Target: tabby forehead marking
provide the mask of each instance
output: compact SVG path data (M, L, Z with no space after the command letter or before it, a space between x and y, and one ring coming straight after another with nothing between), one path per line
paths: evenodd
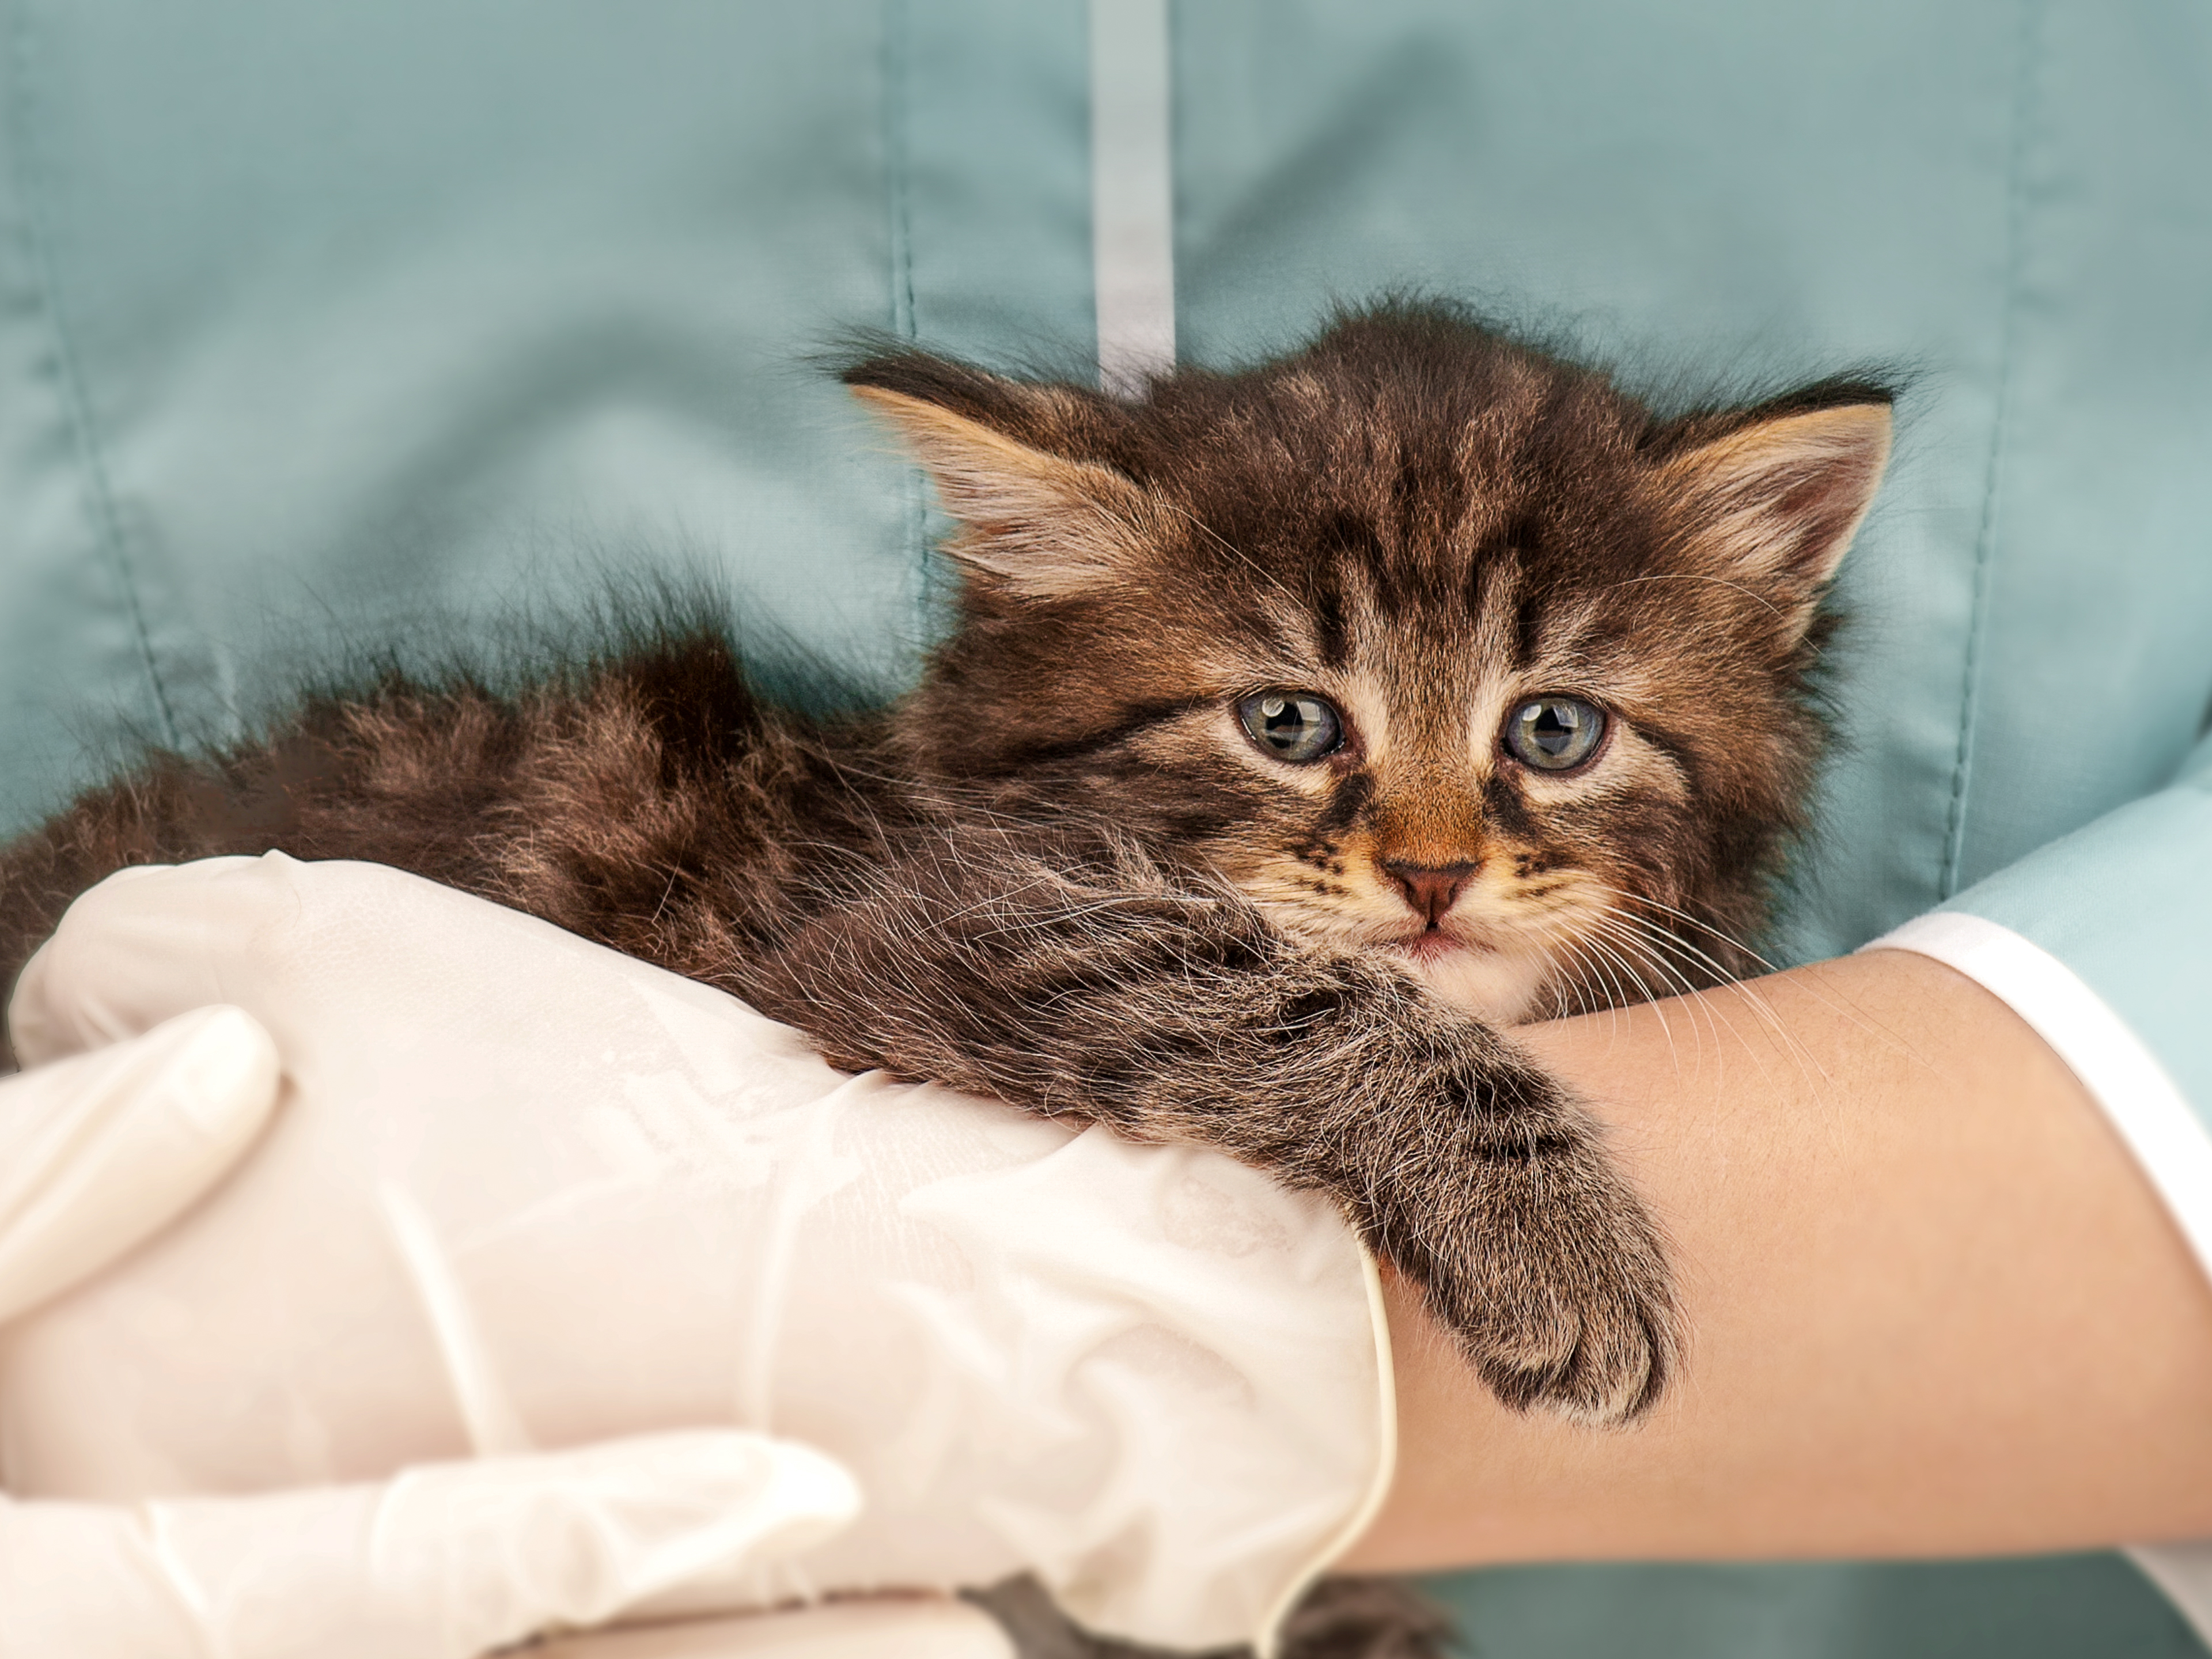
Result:
M1623 681L1589 642L1604 622L1596 598L1535 594L1512 550L1479 548L1488 522L1468 502L1427 578L1391 582L1378 567L1380 540L1371 537L1320 565L1307 585L1308 611L1295 611L1280 592L1269 595L1270 635L1250 637L1251 657L1214 665L1226 684L1285 684L1330 697L1347 721L1347 757L1335 765L1283 766L1255 750L1225 708L1218 725L1220 740L1280 799L1308 803L1286 815L1263 811L1216 854L1223 869L1296 931L1363 947L1402 940L1426 927L1391 872L1404 866L1466 867L1467 881L1434 930L1457 947L1436 971L1496 1000L1529 994L1543 975L1534 964L1558 957L1602 918L1609 884L1579 867L1603 854L1585 821L1635 798L1678 802L1684 793L1679 768L1637 733L1619 705L1643 686ZM1587 696L1609 708L1613 727L1596 762L1569 777L1500 763L1500 732L1520 702L1546 692ZM1457 627L1438 628L1434 599L1449 591L1462 595L1468 609ZM1410 596L1425 591L1431 603L1407 610ZM1285 659L1285 639L1306 647Z
M1495 958L1478 978L1500 994L1529 979L1504 960L1553 951L1563 983L1579 983L1624 892L1702 927L1739 931L1757 915L1820 734L1803 683L1818 644L1814 606L1871 494L1888 441L1881 388L1837 382L1750 408L1661 417L1595 374L1516 346L1437 309L1389 307L1344 321L1302 353L1251 370L1170 375L1135 401L1021 383L902 353L855 371L928 462L963 533L949 551L969 568L959 629L896 723L916 758L1011 812L1093 811L1241 884L1285 928L1360 948L1410 952L1431 974L1468 955ZM1264 754L1242 731L1237 699L1269 686L1310 690L1337 705L1349 737L1340 753L1300 768ZM1605 746L1570 775L1528 767L1501 745L1513 708L1538 695L1583 696L1608 714ZM1100 742L1116 710L1182 699L1190 708ZM1449 904L1407 864L1466 870Z

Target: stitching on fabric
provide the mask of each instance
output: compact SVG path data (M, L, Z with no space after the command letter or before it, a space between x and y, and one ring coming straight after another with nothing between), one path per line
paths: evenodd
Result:
M912 265L910 180L909 88L911 71L910 12L908 0L885 0L884 32L884 135L889 219L890 307L892 333L911 343L918 338ZM906 470L905 514L908 554L916 572L916 602L925 633L933 619L934 567L927 538L927 501L920 468L909 462Z
M29 0L18 4L10 48L13 168L21 205L22 240L34 302L45 314L52 342L58 388L90 501L94 533L117 579L157 712L164 740L173 746L179 742L177 722L152 645L102 446L94 426L88 388L64 319L51 242L39 209L38 181L33 162L35 143L30 92L33 57Z
M1979 700L1979 679L1993 571L2000 498L2009 430L2012 390L2026 239L2027 149L2040 63L2042 0L2021 0L2018 22L2017 64L2008 167L2005 276L2002 301L1996 403L1975 550L1968 633L1962 673L1960 724L1947 821L1945 853L1938 884L1939 897L1948 900L1959 890L1963 857L1966 811Z

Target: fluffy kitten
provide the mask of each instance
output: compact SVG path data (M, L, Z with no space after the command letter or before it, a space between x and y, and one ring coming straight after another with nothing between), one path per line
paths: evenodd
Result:
M913 693L878 715L814 721L763 703L723 636L705 629L647 640L523 693L395 680L207 760L162 755L0 853L0 985L82 890L122 865L267 850L388 862L476 891L729 991L806 1032L837 1064L937 1080L1152 1139L1200 1140L1335 1199L1372 1247L1416 1282L1500 1398L1603 1422L1633 1418L1661 1393L1679 1341L1662 1240L1573 1098L1498 1036L1495 1024L1729 976L1801 806L1821 733L1804 684L1820 629L1815 604L1874 494L1889 446L1889 394L1875 385L1829 381L1755 406L1662 420L1596 374L1513 343L1442 307L1392 304L1340 319L1304 350L1239 373L1179 370L1130 402L896 351L845 374L933 475L965 577L957 623Z

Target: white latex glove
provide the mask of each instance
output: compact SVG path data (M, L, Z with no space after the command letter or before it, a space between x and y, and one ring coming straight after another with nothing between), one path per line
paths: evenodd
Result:
M235 1003L268 1027L284 1060L284 1103L259 1148L223 1192L119 1266L0 1335L0 1484L20 1493L118 1499L374 1480L407 1465L720 1423L793 1437L832 1455L859 1478L863 1514L839 1536L659 1601L657 1610L763 1607L821 1593L971 1587L1031 1571L1096 1630L1182 1647L1265 1639L1280 1610L1360 1526L1389 1476L1389 1386L1370 1264L1330 1207L1204 1150L1134 1146L938 1090L834 1073L793 1035L724 996L494 906L374 866L301 864L276 854L120 875L82 899L25 975L10 1014L19 1054L49 1060L134 1035L185 1008Z
M240 1009L213 1006L182 1013L130 1040L0 1080L0 1326L88 1275L165 1226L220 1180L260 1132L276 1103L279 1060L269 1034Z
M46 1501L0 1504L0 1656L27 1659L471 1659L550 1627L596 1625L699 1575L804 1548L850 1519L855 1495L842 1469L806 1449L738 1432L710 1431L630 1438L578 1451L419 1467L381 1482L228 1498L185 1498L125 1506Z
M836 1603L782 1613L657 1624L562 1640L529 1650L528 1659L1014 1659L1012 1647L994 1621L965 1603L915 1598Z
M374 1486L122 1506L0 1499L0 1654L23 1659L159 1659L164 1655L465 1659L552 1626L596 1623L698 1572L812 1544L851 1518L858 1500L848 1475L819 1454L740 1432L718 1431L638 1438L579 1452L419 1468ZM265 1124L279 1092L278 1054L266 1030L241 1010L217 1006L181 1014L134 1038L0 1080L0 1325L68 1289L159 1231L220 1181Z

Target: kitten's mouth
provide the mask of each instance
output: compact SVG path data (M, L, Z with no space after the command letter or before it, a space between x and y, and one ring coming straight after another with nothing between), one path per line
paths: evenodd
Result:
M1489 954L1494 948L1481 941L1431 928L1401 939L1395 947L1418 963L1426 963L1462 951Z

